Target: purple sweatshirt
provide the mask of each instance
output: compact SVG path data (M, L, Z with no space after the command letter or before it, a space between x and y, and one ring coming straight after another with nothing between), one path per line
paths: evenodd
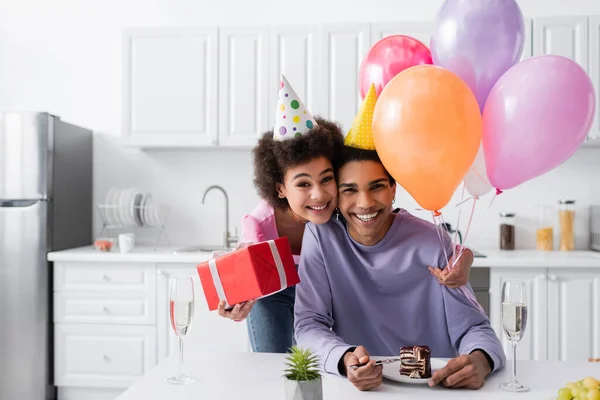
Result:
M401 347L408 345L429 345L433 357L451 358L480 349L486 352L493 361L493 372L503 367L506 359L500 342L490 325L489 319L483 314L459 291L442 285L428 272L427 265L445 267L446 259L436 226L401 209L383 240L373 246L362 245L351 238L342 220L332 219L324 225L307 224L304 235L299 270L301 283L296 286L295 315L295 335L298 346L313 349L320 358L323 368L327 373L339 374L338 363L346 351L355 346L362 345L374 356L398 356ZM443 235L449 258L452 245L448 236Z

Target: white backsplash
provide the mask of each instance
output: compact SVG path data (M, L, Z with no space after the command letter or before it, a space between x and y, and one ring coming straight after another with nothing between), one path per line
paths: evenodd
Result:
M209 194L206 205L201 204L202 194L209 185L219 184L229 192L232 225L239 225L240 217L254 207L258 199L253 187L250 152L241 150L144 152L119 146L118 139L121 123L121 30L126 27L159 26L237 25L410 20L432 20L443 0L373 0L369 2L354 0L307 0L294 7L292 3L272 0L233 0L226 2L187 0L110 0L99 2L95 0L0 0L0 109L49 111L70 122L90 127L98 132L95 137L95 204L101 203L111 185L123 188L133 186L153 193L156 198L172 208L166 229L171 241L180 244L218 244L222 234L224 206L219 192ZM557 204L559 198L577 199L577 248L587 247L587 205L600 202L598 171L600 171L599 149L581 149L568 163L555 171L498 197L484 220L475 218L468 244L489 247L498 244L498 210L517 212L518 217L517 244L518 248L532 248L536 242L531 219L535 217L535 205L541 203ZM600 15L600 2L596 0L520 0L523 13L528 16L577 15ZM417 204L399 189L396 205L413 211ZM456 209L443 210L446 221L456 225ZM487 209L491 194L481 200L479 210ZM462 213L462 221L467 222L467 204ZM100 218L96 216L96 234ZM455 196L453 204L461 197Z

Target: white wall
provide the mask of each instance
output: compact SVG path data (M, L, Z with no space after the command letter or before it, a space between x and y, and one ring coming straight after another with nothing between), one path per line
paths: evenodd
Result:
M442 0L305 0L300 2L265 0L238 0L220 1L187 0L0 0L0 110L19 109L48 111L61 116L65 120L97 130L95 146L95 202L101 202L110 186L126 187L133 186L149 191L172 208L167 227L171 240L179 244L217 243L222 231L223 211L219 193L212 193L206 207L200 204L203 189L214 183L223 185L230 195L232 224L238 225L242 215L251 210L258 199L252 185L251 158L248 151L143 152L120 147L119 142L121 115L121 29L126 27L211 25L426 20L432 20ZM556 171L498 197L484 219L475 220L469 245L495 246L497 242L497 214L499 210L514 211L522 218L518 238L520 247L533 246L533 231L527 230L537 202L556 204L559 198L572 198L578 200L578 247L585 247L587 239L586 205L600 202L600 193L596 171L600 171L600 149L582 149L574 158ZM600 0L520 0L525 16L572 15L600 15ZM413 210L416 204L406 195L399 194L396 204ZM446 209L444 213L448 222L456 223L455 209ZM480 205L483 211L489 203L489 198L483 198Z

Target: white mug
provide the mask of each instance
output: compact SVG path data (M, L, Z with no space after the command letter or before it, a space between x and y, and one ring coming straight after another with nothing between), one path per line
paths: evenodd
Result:
M125 253L129 252L133 249L135 240L135 237L133 233L127 233L125 234L119 234L118 238L119 248L121 253Z

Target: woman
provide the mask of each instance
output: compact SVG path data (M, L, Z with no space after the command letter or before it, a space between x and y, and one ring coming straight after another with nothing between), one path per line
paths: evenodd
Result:
M319 225L327 222L336 208L338 191L333 168L334 158L344 144L344 135L337 124L321 118L313 119L285 78L282 75L275 128L264 134L253 152L254 172L254 183L262 200L256 208L242 219L243 231L241 241L258 242L287 236L298 264L305 224L309 221ZM295 288L291 287L268 297L236 305L230 310L225 310L225 302L221 302L218 312L222 316L239 322L247 318L247 323L251 346L254 352L286 353L293 344L293 324ZM473 256L466 250L453 272L447 276L438 278L443 283L461 285L466 283Z

